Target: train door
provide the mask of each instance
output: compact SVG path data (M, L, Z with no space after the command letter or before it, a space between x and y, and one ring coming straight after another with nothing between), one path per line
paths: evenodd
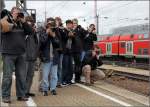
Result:
M107 55L111 55L112 53L112 43L107 43L106 48L106 53Z
M133 53L133 41L129 41L127 42L126 43L126 54L128 55L132 55Z

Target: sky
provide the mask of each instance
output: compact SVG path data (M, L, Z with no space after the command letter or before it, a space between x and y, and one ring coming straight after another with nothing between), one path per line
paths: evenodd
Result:
M149 18L149 1L97 1L97 15L99 16L98 21L99 19L99 34L107 34L111 33L112 29L117 27L131 25L146 23L149 23L149 20L143 20L146 18L150 19ZM95 16L94 18L95 12L95 5L94 1L74 1L70 0L64 1L65 0L61 1L27 1L27 8L30 9L36 9L37 13L37 21L44 21L45 19L45 14L46 12L46 17L53 17L60 16L63 20L63 22L68 19L78 18L79 22L79 24L86 28L92 23L95 23ZM12 6L15 6L16 1L6 1L5 4L7 9L10 10Z

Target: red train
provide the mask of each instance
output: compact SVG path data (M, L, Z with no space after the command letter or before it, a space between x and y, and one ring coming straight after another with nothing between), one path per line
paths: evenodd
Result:
M150 35L148 33L144 33L142 34L134 34L120 35L102 36L98 36L99 41L95 43L99 48L100 50L100 56L103 57L107 57L120 58L137 59L135 60L141 59L139 60L143 59L143 62L146 58L147 62L150 57Z

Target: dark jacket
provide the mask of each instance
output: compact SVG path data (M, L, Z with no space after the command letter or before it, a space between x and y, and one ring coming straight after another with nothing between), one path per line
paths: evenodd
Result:
M59 54L57 48L58 50L60 46L59 41L59 37L58 32L56 32L56 36L55 37L51 37L45 32L46 33L42 32L44 33L40 35L41 46L40 47L41 55L40 55L42 63L43 62L49 62L50 60L50 43L52 43L53 49L53 55L54 55L53 59L53 63L54 65L59 63Z
M90 51L86 53L82 62L82 67L86 65L91 65L91 69L94 70L99 66L100 66L104 63L100 60L102 59L97 58L96 56L92 56L92 52Z
M75 49L75 37L69 37L68 34L69 32L66 28L65 31L65 36L63 38L64 45L63 46L63 54L70 54L68 55L73 54L74 54L76 50ZM71 46L70 50L67 46L67 43L69 39L72 41L70 48Z
M32 28L26 23L22 23L18 22L16 27L14 27L12 31L5 33L1 33L1 45L0 43L1 47L1 50L0 50L2 54L23 54L25 51L25 46L26 48L25 43L26 45L25 39L26 35L30 35L32 32Z
M83 48L83 45L84 39L86 35L86 30L84 30L79 24L75 30L74 28L75 36L76 34L75 41L75 51L78 53L82 52Z
M26 39L26 60L29 61L35 61L36 60L38 56L38 52L39 46L38 47L39 43L38 40L37 33L33 31L33 33L32 34L27 36Z
M93 33L90 33L88 32L85 37L84 40L84 47L83 45L84 51L92 50L94 45L94 41L97 41L97 35Z
M65 28L61 27L57 27L56 30L57 31L59 36L59 39L60 43L59 41L60 46L58 50L60 51L58 51L60 55L61 54L63 53L63 48L65 48L66 41L67 37L67 32L66 34Z

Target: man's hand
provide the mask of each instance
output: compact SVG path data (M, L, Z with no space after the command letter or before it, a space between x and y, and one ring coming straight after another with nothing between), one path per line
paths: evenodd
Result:
M52 31L49 27L46 31L46 32L49 36L54 37L56 36L55 32L52 32Z
M20 18L20 21L23 23L25 23L25 18Z
M11 31L13 27L13 24L12 24L7 21L8 17L6 16L0 20L0 24L2 32L5 32L3 33Z
M68 35L70 37L74 37L75 36L73 32L69 32Z

